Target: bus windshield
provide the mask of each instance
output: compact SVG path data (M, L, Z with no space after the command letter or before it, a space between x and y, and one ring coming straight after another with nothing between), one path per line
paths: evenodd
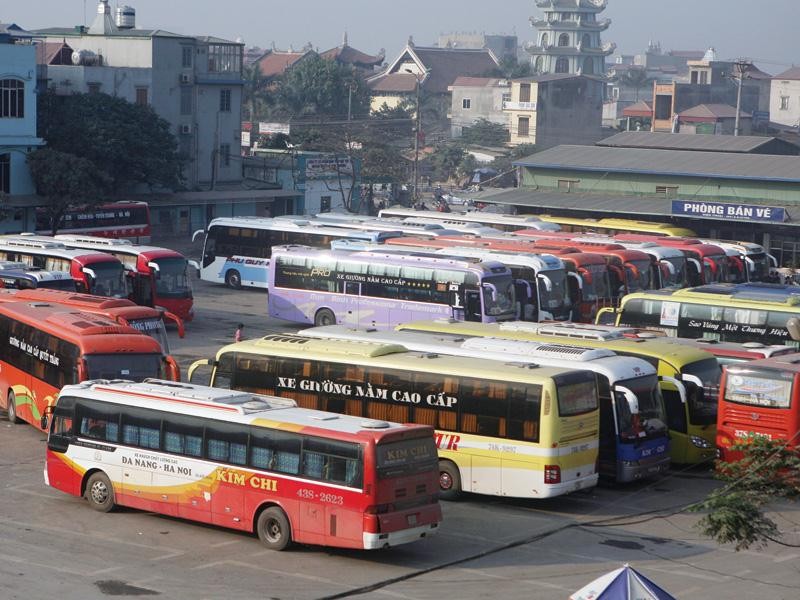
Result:
M671 288L675 289L684 287L687 278L686 267L686 259L682 257L674 257L670 258L662 259L661 263L662 283L662 289L667 288ZM672 267L672 270L666 265L662 263L668 262Z
M128 283L123 265L114 259L113 261L95 262L87 266L95 275L90 285L90 290L92 294L100 296L119 298L127 298L129 294Z
M146 354L88 354L84 356L87 369L87 376L89 380L100 379L112 380L117 379L131 380L140 382L147 378L164 378L162 355L151 353Z
M381 479L418 474L433 469L438 462L437 449L434 438L429 437L414 439L408 439L380 444L376 445L376 458L378 477Z
M636 261L629 261L625 264L625 268L628 290L629 293L651 289L651 279L652 275L649 260L640 260Z
M762 253L751 254L746 257L753 262L749 263L750 273L750 281L767 281L770 270L770 260L765 252L760 252Z
M156 340L160 345L165 355L170 354L168 338L164 321L159 316L139 319L131 319L127 320L128 325L148 335Z
M515 294L512 276L510 274L505 276L486 278L483 281L484 310L486 315L495 317L508 316L512 319L515 314Z
M565 374L554 376L558 401L559 416L563 417L578 415L593 411L598 408L598 393L596 375L589 371L574 371Z
M687 390L690 419L693 424L702 425L710 425L716 423L719 387L721 375L719 364L715 357L695 362L684 367L681 372L686 375L697 377L702 383L702 388L698 388L695 382L685 381Z
M591 274L591 283L584 280L583 295L584 300L593 301L610 297L610 288L607 277L607 267L604 265L588 265L584 267Z
M572 303L568 295L567 284L567 277L566 272L562 269L543 271L541 274L549 280L550 290L545 280L538 279L537 283L540 303L540 307L556 316L569 314Z
M785 409L791 408L792 400L793 374L774 370L757 370L745 368L733 368L728 370L724 397L726 401L755 407Z
M656 375L650 375L617 382L617 385L628 389L634 393L639 403L638 426L636 426L634 417L631 413L627 400L621 391L616 391L615 400L617 411L617 423L619 434L622 439L639 439L638 428L649 437L657 437L667 433L666 412L659 389Z
M703 265L706 283L712 283L727 282L729 273L727 255L723 254L704 256Z
M192 292L187 273L188 264L185 258L181 257L175 257L173 258L160 258L153 260L158 266L158 271L156 275L156 295L163 298L192 298Z

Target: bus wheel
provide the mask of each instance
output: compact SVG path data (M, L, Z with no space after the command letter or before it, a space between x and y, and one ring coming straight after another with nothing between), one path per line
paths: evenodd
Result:
M259 516L257 522L257 533L259 538L268 548L279 551L285 549L291 542L291 534L289 521L282 509L273 506L264 510Z
M336 325L336 319L334 313L330 309L324 308L316 313L314 322L316 326L321 326Z
M13 391L9 391L8 395L7 408L7 417L10 423L14 424L22 422L20 421L22 420L18 417L16 407L15 395Z
M114 494L112 485L108 477L102 472L97 472L91 475L86 485L85 496L91 508L101 512L108 512L114 508Z
M459 470L454 464L448 461L440 461L439 466L440 474L439 478L440 498L447 500L454 500L461 494L461 483Z
M241 289L241 276L237 270L233 270L233 269L226 272L225 278L225 282L227 286L233 289Z

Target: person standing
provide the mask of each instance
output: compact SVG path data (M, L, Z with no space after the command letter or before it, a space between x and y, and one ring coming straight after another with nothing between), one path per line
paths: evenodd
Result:
M239 323L234 336L234 341L237 342L243 341L244 337L243 328L244 330L244 325L243 323Z

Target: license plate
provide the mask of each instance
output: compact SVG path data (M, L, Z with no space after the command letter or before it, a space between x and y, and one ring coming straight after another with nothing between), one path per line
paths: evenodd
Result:
M415 514L411 514L413 515L408 515L407 518L408 525L416 525L417 523L417 515Z

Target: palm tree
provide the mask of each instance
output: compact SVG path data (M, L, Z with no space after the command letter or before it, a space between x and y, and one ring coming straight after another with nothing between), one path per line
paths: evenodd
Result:
M243 70L243 78L245 82L243 89L243 103L248 111L248 120L253 122L257 121L259 117L263 116L266 108L271 102L270 96L267 90L268 83L268 79L261 74L258 64L255 63L250 65L245 66Z
M623 86L635 89L635 101L639 102L639 92L641 88L645 87L653 81L644 68L628 68L623 74L616 77L615 80Z

